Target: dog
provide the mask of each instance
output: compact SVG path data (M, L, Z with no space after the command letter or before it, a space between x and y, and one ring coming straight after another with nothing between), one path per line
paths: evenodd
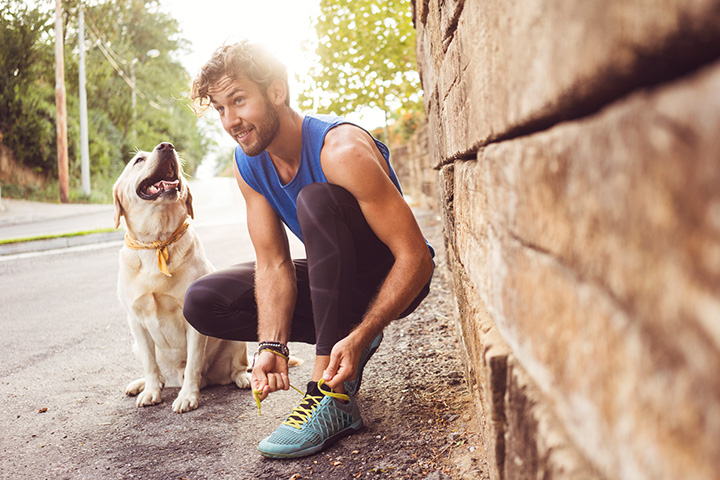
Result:
M197 332L183 317L183 306L186 290L193 281L214 270L196 233L186 220L194 217L191 194L184 176L181 163L173 145L165 142L158 145L150 152L139 151L130 161L113 186L116 229L124 216L127 230L125 244L120 251L120 265L117 294L127 313L127 317L135 343L133 347L143 366L144 377L127 384L126 395L137 396L137 407L162 403L161 390L164 386L181 388L171 407L178 414L198 408L200 389L208 385L235 383L240 388L250 388L246 343L208 337Z

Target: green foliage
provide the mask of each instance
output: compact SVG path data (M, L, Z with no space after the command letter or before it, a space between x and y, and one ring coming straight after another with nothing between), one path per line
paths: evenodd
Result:
M136 150L149 150L162 141L171 141L183 157L188 173L199 165L211 143L202 132L197 119L185 100L190 83L189 76L176 57L184 52L187 42L181 38L179 24L171 15L161 10L159 0L99 0L85 7L85 57L90 161L93 187L110 185ZM55 106L54 10L41 0L0 0L0 139L13 153L17 160L40 171L52 179L57 173ZM78 15L79 0L64 0L65 78L71 187L80 179L79 79ZM136 107L133 112L133 78L135 87Z
M413 28L411 3L403 0L321 0L321 14L315 26L319 40L316 52L320 63L310 74L314 82L300 94L299 101L302 108L315 110L324 113L346 114L362 107L379 107L389 117L407 112L422 112L422 96L419 76L416 69L415 32Z
M60 238L67 238L83 236L92 234L107 233L115 232L117 230L113 228L101 228L99 229L95 229L84 231L63 234L49 235L42 235L31 237L12 239L6 239L0 240L0 245L7 245L27 242Z
M424 122L424 112L408 111L394 119L394 122L386 127L380 127L375 129L370 132L375 138L381 139L389 145L394 145L406 143L411 139L417 130Z
M179 23L170 15L161 11L158 0L110 0L86 9L86 65L88 109L97 112L94 118L102 118L102 132L105 144L96 146L101 156L98 166L110 174L117 173L136 150L149 150L162 141L171 141L183 156L188 171L193 171L200 163L209 144L199 127L197 118L184 100L190 83L188 74L174 56L184 51L186 43L180 36ZM77 91L77 75L68 75L68 91ZM134 81L135 86L136 110L133 114L132 101L133 91L129 84ZM113 18L114 22L106 22L106 18Z
M56 142L54 118L54 79L47 77L46 64L53 59L53 49L43 42L52 29L52 22L48 15L35 10L16 0L0 0L0 128L3 143L14 152L18 161L24 164L42 169L51 168Z

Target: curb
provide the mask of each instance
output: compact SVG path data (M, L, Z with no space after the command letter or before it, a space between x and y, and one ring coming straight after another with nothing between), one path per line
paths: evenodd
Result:
M82 235L30 241L6 244L0 245L0 256L60 249L96 243L104 243L124 239L125 231L104 232Z

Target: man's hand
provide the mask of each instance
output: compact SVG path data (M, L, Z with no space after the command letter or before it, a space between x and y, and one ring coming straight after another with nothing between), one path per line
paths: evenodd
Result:
M351 333L351 334L335 344L331 352L330 360L329 364L323 373L324 383L336 391L344 382L351 380L356 376L358 364L364 347L358 336Z
M253 390L259 392L258 398L262 401L272 392L279 390L288 390L290 386L288 374L288 365L286 359L267 350L263 350L258 354L252 371L251 380L251 385Z

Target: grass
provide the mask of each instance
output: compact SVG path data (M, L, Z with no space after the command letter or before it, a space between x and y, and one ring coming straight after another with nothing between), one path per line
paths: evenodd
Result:
M0 183L2 197L40 202L59 203L59 185L57 179L49 181L45 186L30 185L26 186L11 184ZM112 186L114 181L109 179L93 178L91 182L91 195L82 195L81 186L71 184L69 194L70 203L81 204L85 203L96 204L112 204ZM49 239L80 236L98 233L105 233L115 231L113 227L70 233L0 240L0 245L4 245Z
M47 182L45 186L29 185L24 186L0 182L3 197L17 199L41 202L59 203L60 199L59 190L59 183L57 179L52 179ZM88 195L83 195L81 185L77 182L71 182L69 193L69 199L70 203L78 203L107 204L112 203L112 187L115 180L96 177L91 178L91 193Z
M32 237L13 239L0 240L0 245L4 245L18 243L22 243L31 241L46 240L58 238L73 237L86 235L100 233L105 233L117 231L112 228L104 228L102 229L97 229L70 233L51 235L44 235Z

